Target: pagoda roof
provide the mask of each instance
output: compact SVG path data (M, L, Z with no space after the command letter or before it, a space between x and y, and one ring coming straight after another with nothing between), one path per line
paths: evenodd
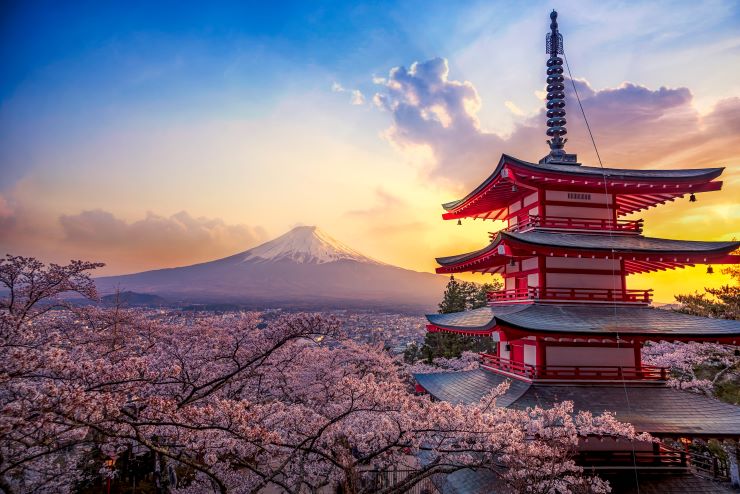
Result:
M521 409L538 406L549 407L562 401L573 401L575 412L586 411L598 414L608 411L614 412L618 420L630 423L640 432L646 432L661 436L667 436L740 437L740 408L702 395L667 387L646 386L574 385L531 384L520 382L516 384L512 381L510 388L498 399L497 404L506 408ZM416 381L435 398L453 403L475 404L499 384L510 379L505 376L479 369L469 371L426 374L414 374Z
M605 179L608 192L629 197L616 200L619 214L626 214L669 201L689 193L721 189L721 182L711 182L723 173L724 167L693 169L639 169L607 168L566 164L538 164L525 161L503 154L491 175L465 197L442 205L448 213L442 216L446 219L469 217L480 217L497 219L499 215L488 214L506 207L517 199L529 194L536 188L547 186L554 189L559 187L604 193ZM523 184L522 190L512 191L511 184ZM510 187L496 187L506 184Z
M639 235L580 234L574 234L538 231L530 231L521 233L511 232L502 232L503 235L522 243L552 247L557 247L614 251L627 253L636 251L658 253L721 253L731 251L740 247L740 241L702 241L666 239Z
M533 333L558 337L565 335L576 338L636 338L655 340L671 340L676 339L740 341L740 321L708 318L681 313L673 311L642 306L628 306L538 303L524 304L513 304L490 306L468 311L444 314L431 314L426 316L430 324L439 329L454 332L487 335L500 328L506 333L522 335Z
M591 254L608 254L608 257L625 259L628 274L677 267L688 264L707 262L718 263L737 263L740 259L727 254L740 247L740 241L726 241L716 242L666 239L636 235L615 235L607 233L591 234L531 230L524 232L501 231L497 233L489 245L476 251L452 256L440 257L435 260L443 267L436 270L442 273L469 271L486 271L482 268L502 265L515 254L521 257L539 254L547 255L551 254L587 257ZM501 244L510 248L501 253L498 248Z

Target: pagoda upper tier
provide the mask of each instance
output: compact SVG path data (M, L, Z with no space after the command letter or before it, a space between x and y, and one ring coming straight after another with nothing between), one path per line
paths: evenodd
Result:
M570 199L578 199L577 194L597 194L591 198L613 209L616 216L625 215L696 193L721 190L722 182L714 180L720 176L724 168L654 170L606 168L587 166L577 164L531 163L503 154L492 174L474 190L462 199L444 204L443 219L479 218L497 220L507 220L511 215L510 206L536 192L541 196L537 199L544 205L562 205Z

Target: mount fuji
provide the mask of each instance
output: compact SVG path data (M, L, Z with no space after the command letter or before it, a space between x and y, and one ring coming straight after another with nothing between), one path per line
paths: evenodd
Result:
M101 294L108 294L117 290L156 295L173 302L202 303L232 303L258 307L315 307L434 308L441 297L447 280L443 276L413 271L386 264L366 256L336 240L315 226L299 226L279 237L248 250L222 259L183 267L156 270L127 275L96 278L96 283Z

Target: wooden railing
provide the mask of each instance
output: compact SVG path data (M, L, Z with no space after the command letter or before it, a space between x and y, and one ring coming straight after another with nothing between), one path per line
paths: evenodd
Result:
M688 454L681 452L666 449L661 449L659 452L647 451L580 451L575 458L576 462L580 465L592 467L601 467L612 468L621 466L646 467L644 466L676 467L684 470L688 470Z
M665 381L669 375L668 368L644 365L639 367L629 366L557 366L551 365L539 366L517 362L490 354L480 354L482 367L494 371L504 372L522 377L529 380L554 380L573 381L584 380L603 381L608 380L617 381L632 380Z
M530 379L536 379L538 374L538 370L537 366L514 361L496 356L491 354L481 353L481 366L491 370L497 370L506 372Z
M653 289L644 290L634 289L609 289L554 287L541 288L537 287L529 287L525 289L502 290L488 293L488 301L492 303L511 302L531 300L587 301L594 302L607 302L650 303Z
M422 476L420 470L404 469L393 469L391 470L366 470L360 472L360 483L363 488L363 492L379 492L383 491L400 492L411 494L431 494L440 492L437 485L443 485L446 473L435 473L430 476Z
M613 232L638 234L642 232L643 228L644 220L640 219L636 220L620 220L593 218L578 218L530 215L526 218L508 228L507 230L516 232L523 231L535 228L552 229L580 230L587 231L609 231Z
M610 470L625 467L644 469L666 469L680 471L691 471L695 474L704 477L723 481L730 480L728 460L716 456L708 452L704 455L699 453L676 450L656 442L652 451L594 451L582 450L575 456L576 464L597 470Z
M532 300L536 298L537 289L533 287L531 287L524 289L518 289L502 290L487 292L487 298L489 302L500 302L515 301Z

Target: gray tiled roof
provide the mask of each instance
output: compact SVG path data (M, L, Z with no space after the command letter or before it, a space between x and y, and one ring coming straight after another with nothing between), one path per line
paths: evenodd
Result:
M658 386L558 385L527 384L521 381L512 380L512 385L505 395L499 399L498 405L518 409L536 406L548 407L563 401L572 401L576 411L588 411L598 414L608 411L614 412L619 420L633 424L637 430L663 435L675 435L688 434L714 437L729 436L740 437L740 408L699 394ZM435 398L453 403L475 403L506 378L491 372L480 369L472 371L414 375L417 381Z
M440 484L439 489L442 494L495 494L501 492L507 492L506 487L492 471L483 469L474 470L470 469L463 469L446 476Z
M569 305L531 303L527 304L497 305L474 310L447 314L430 314L426 316L430 323L441 328L474 331L484 331L492 328L498 324L539 332L560 333L578 333L586 335L644 335L648 336L663 335L667 338L685 336L723 337L740 335L740 321L707 318L680 313L675 311L644 307L598 305Z
M523 395L510 406L521 409L537 405L547 406L564 401L573 401L575 410L596 412L613 411L619 420L633 424L637 430L666 435L699 434L710 436L731 436L740 437L740 408L702 395L666 387L644 386L576 386L532 385Z
M451 265L463 261L467 261L494 250L500 241L500 237L498 235L490 244L483 248L472 252L455 255L436 258L436 262L442 266Z
M723 167L696 169L672 169L668 170L644 169L624 169L566 165L546 164L537 164L525 161L503 154L500 159L498 164L492 174L470 193L461 199L443 204L443 208L450 210L474 196L483 189L499 175L505 162L513 163L524 169L530 168L534 171L549 171L576 176L605 176L610 179L619 180L641 179L646 181L679 180L695 181L700 180L708 181L720 175L724 169Z
M495 250L499 243L507 238L527 244L557 248L599 250L618 253L622 252L679 254L716 253L728 252L740 247L740 242L730 241L717 242L663 239L638 235L621 235L566 233L532 230L525 232L499 232L490 244L483 248L472 252L457 255L435 258L441 266L453 265L465 261L471 260Z
M521 242L538 245L569 248L639 252L672 253L677 252L693 253L731 250L740 247L740 242L730 241L715 242L707 241L676 240L650 237L639 235L580 234L547 232L533 230L524 233L506 232L500 233L505 237L510 237Z
M513 304L511 305L499 305L494 309L489 306L477 309L466 311L443 314L430 314L426 315L427 320L436 326L451 329L462 329L474 331L477 330L483 331L492 328L496 323L494 315L500 316L509 312L525 310L529 305L519 304Z
M477 402L494 388L508 379L503 376L479 369L474 370L450 373L416 374L413 378L428 391L434 389L433 395L438 399L455 404L462 403L468 404ZM512 381L510 386L506 393L497 399L497 405L507 407L526 392L530 385L522 381Z

